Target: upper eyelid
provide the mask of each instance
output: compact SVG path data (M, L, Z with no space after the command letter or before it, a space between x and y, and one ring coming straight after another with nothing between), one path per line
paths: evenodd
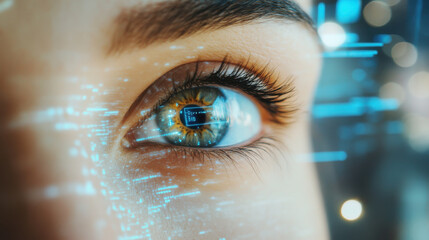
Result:
M142 103L146 96L153 86L167 74L181 67L194 64L196 70L191 73L188 72L186 78L193 80L198 80L201 76L202 72L197 69L204 63L220 64L218 69L214 68L212 73L209 74L219 73L224 70L224 66L234 66L234 71L239 71L246 74L253 75L255 79L259 79L267 87L265 88L271 91L266 92L268 98L277 98L270 100L275 101L275 106L277 109L270 108L268 105L263 107L270 111L273 118L272 120L277 123L285 123L293 118L292 113L295 113L298 109L297 104L290 102L289 107L280 108L277 103L293 98L295 94L295 90L293 84L293 77L289 76L283 84L276 78L272 79L275 71L269 68L269 63L262 67L255 64L250 57L242 61L231 61L229 56L227 54L222 61L204 61L200 60L190 63L183 64L174 68L163 75L159 78L140 94L132 104L125 114L121 121L121 126L132 115L136 113L141 108ZM168 95L172 95L176 91L188 87L186 82L175 86L173 81L172 88L168 94L164 94L163 100L157 102L153 107L149 108L145 115L138 119L141 121L153 114L162 102L167 100ZM242 86L237 83L226 81L217 84L221 86L231 87L240 89ZM262 95L258 95L250 93L253 97ZM203 84L208 84L208 82L197 82ZM256 99L263 104L262 99ZM275 117L276 114L281 116ZM195 74L192 76L188 75L190 74Z

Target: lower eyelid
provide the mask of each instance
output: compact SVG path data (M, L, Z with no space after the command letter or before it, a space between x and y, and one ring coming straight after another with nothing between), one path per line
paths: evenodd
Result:
M125 149L124 155L131 156L126 159L134 159L132 165L139 165L139 168L166 176L173 176L178 173L183 177L188 177L194 175L200 171L204 171L206 175L218 175L223 172L233 170L239 173L244 169L248 168L250 163L253 170L257 169L257 165L270 163L285 159L284 147L282 142L276 138L278 137L261 135L246 146L223 148L209 148L201 149L167 145L160 143L149 142L145 145L132 150Z

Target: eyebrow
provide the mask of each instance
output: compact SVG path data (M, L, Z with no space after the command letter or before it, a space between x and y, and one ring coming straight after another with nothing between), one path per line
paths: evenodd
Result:
M303 23L314 29L313 22L306 12L301 9L298 4L290 0L174 0L142 5L122 10L114 22L114 30L112 40L108 52L110 54L119 53L129 49L139 48L145 47L156 42L163 42L170 41L191 35L199 32L220 29L228 26L248 23L252 21L268 19L269 20L279 19Z

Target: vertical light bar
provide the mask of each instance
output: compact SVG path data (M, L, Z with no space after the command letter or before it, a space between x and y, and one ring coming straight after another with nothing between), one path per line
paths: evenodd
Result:
M323 3L319 3L318 6L317 23L317 27L318 27L325 22L325 16L326 8L325 3L321 2Z

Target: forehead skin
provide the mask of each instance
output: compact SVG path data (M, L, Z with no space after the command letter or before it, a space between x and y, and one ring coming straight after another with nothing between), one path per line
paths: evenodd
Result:
M318 49L311 34L300 24L267 23L242 26L235 26L174 41L174 44L185 48L172 53L169 49L170 43L157 44L115 57L106 57L106 50L113 32L112 23L122 8L156 1L80 0L47 0L43 1L11 1L13 6L0 12L0 100L2 112L0 119L1 132L0 193L0 238L37 239L116 239L124 234L121 226L133 225L135 219L118 217L112 206L127 206L132 204L124 200L114 202L100 194L103 185L97 174L82 173L82 169L100 170L92 160L91 140L84 137L88 134L87 130L55 132L55 125L58 121L75 123L80 126L99 124L100 119L93 116L77 116L65 113L54 113L48 116L42 115L57 107L65 108L69 106L82 111L100 102L121 103L125 107L117 109L121 115L141 91L170 68L164 63L174 66L182 63L189 56L203 56L209 60L221 60L227 51L231 56L244 55L249 52L262 64L270 61L285 73L293 73L298 80L296 84L304 106L309 108L320 66L320 59L311 57L318 54ZM229 235L237 237L241 230L227 229L229 225L242 221L247 227L244 231L248 232L265 226L269 232L272 226L289 229L287 239L324 239L327 235L316 177L312 164L291 164L292 168L281 172L286 178L277 177L267 178L253 189L247 188L238 189L244 178L233 179L229 190L233 197L218 193L220 199L238 202L223 208L230 209L231 214L211 216L200 223L190 224L189 229L197 231L206 228L213 231L211 237L219 237L222 231L228 231ZM192 218L205 217L197 212L208 205L211 200L202 197L180 202L170 209L175 215ZM309 152L307 121L303 119L287 132L287 136L295 136L288 140L289 147L299 152ZM152 239L164 239L166 233L181 228L179 222L164 222L161 228L151 227ZM75 98L89 93L83 86L94 85L114 93L105 97L99 96L87 101ZM260 215L269 214L273 219L259 219L245 211L272 199L277 201L272 206L258 207ZM115 79L130 75L130 82L137 87L122 88ZM141 74L135 69L150 69L144 73L145 81L133 82L132 77ZM311 5L310 0L297 1L308 11ZM151 216L136 214L136 219L147 219ZM138 65L137 60L146 57L147 61ZM80 152L78 157L73 155L74 150ZM82 80L81 84L75 84L76 79ZM119 192L121 187L111 187ZM58 185L63 190L56 190Z

